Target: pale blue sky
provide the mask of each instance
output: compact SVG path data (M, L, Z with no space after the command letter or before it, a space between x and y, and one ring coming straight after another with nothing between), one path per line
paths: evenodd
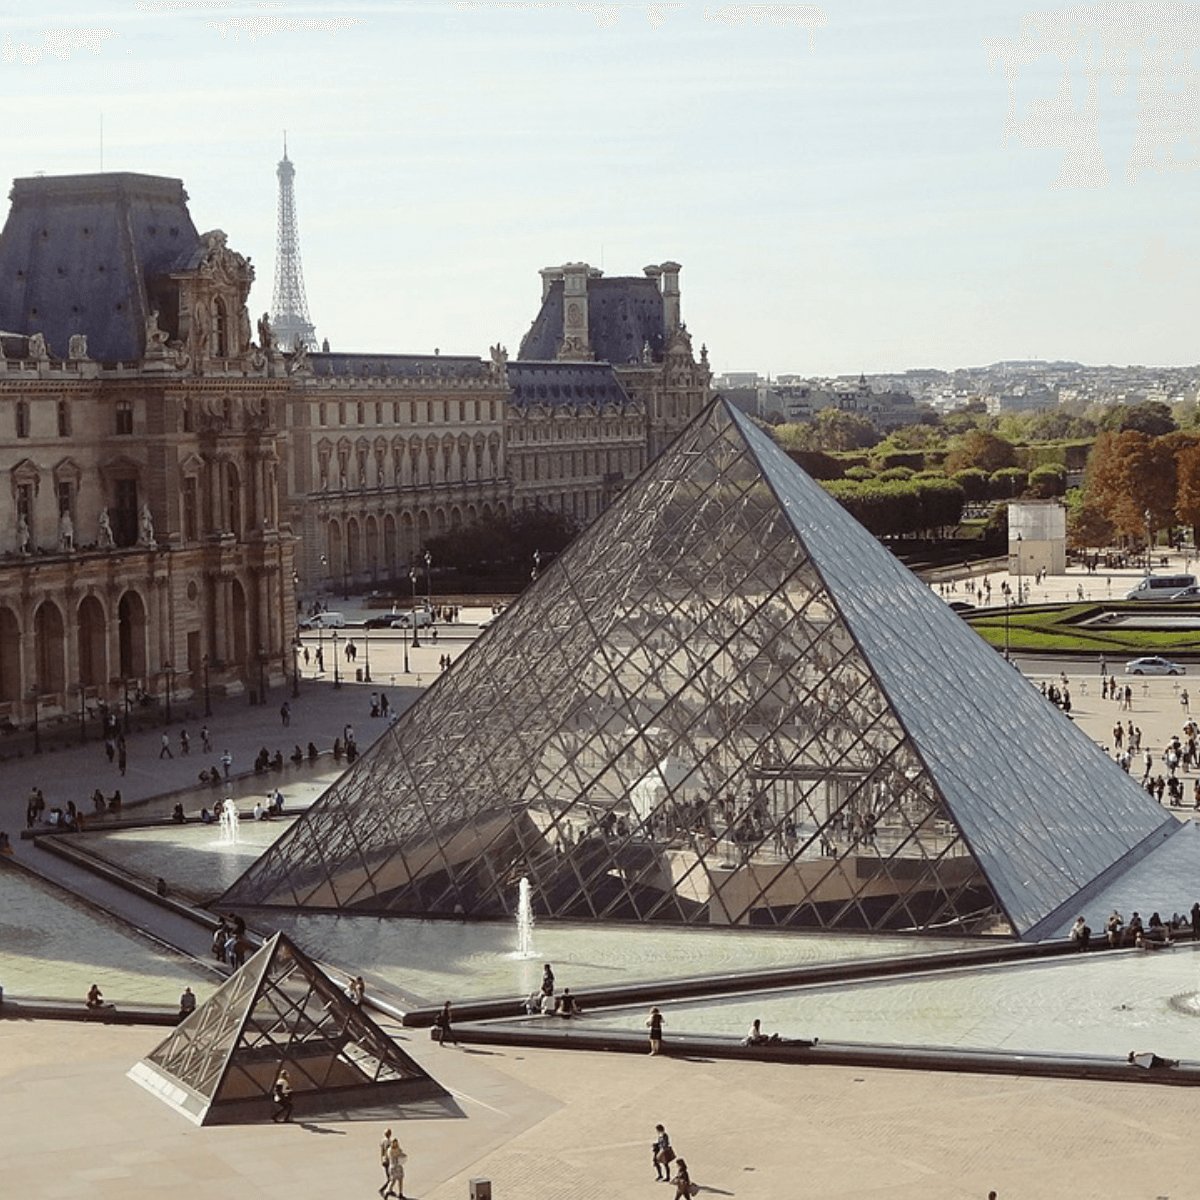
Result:
M340 350L485 354L491 342L515 348L539 307L539 267L580 259L621 275L670 258L682 262L683 314L697 342L707 342L714 369L819 374L978 364L1004 358L1073 358L1090 363L1197 363L1193 291L1200 251L1194 170L1126 172L1137 131L1138 87L1154 81L1135 50L1123 95L1103 76L1097 94L1099 147L1083 186L1058 187L1063 149L1002 142L1010 92L1001 65L991 71L983 39L1019 36L1020 3L827 0L821 29L771 25L733 27L710 19L727 7L684 3L654 28L643 5L627 5L608 29L581 8L456 7L452 2L223 3L219 0L69 0L38 7L0 0L0 178L99 170L102 113L105 168L182 177L198 228L221 227L258 268L251 311L270 308L275 256L276 167L285 126L294 163L307 296L317 331ZM1180 160L1198 155L1193 46L1200 36L1196 5L1182 5L1186 28L1157 30L1153 45L1175 35L1186 72L1163 83L1181 104L1180 129L1165 139ZM1016 113L1058 91L1061 63L1047 51L1020 71ZM342 21L342 29L287 28L251 37L250 22L273 18L285 23ZM1081 112L1087 93L1081 58L1071 60L1072 101ZM1101 150L1108 183L1095 176Z

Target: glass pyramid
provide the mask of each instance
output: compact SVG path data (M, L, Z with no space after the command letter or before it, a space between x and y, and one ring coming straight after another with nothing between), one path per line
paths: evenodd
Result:
M400 1103L444 1094L441 1088L284 934L276 934L128 1075L200 1125L261 1119L272 1112L271 1090L280 1070L287 1068L293 1088L296 1114L305 1116L342 1114L353 1108Z
M303 906L378 914L511 916L525 876L541 917L845 930L1000 931L1031 938L1100 878L1121 871L1179 826L747 419L719 398L306 815L231 888L221 904Z

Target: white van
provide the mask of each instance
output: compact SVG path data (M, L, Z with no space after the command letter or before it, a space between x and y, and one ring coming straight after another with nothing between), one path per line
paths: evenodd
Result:
M1170 600L1178 593L1190 588L1196 587L1196 576L1189 574L1150 576L1144 578L1126 595L1126 599L1131 601L1150 600Z
M404 610L396 614L392 624L392 628L409 628L414 627L418 629L432 625L432 614L428 608L419 608L415 610Z
M299 622L299 628L303 630L312 629L342 628L346 626L345 616L341 612L331 611L324 611Z

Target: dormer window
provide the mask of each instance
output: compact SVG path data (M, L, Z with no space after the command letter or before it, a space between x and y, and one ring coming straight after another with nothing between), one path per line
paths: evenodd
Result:
M229 356L228 335L228 317L225 303L223 299L217 297L213 306L213 350L216 357L224 358Z

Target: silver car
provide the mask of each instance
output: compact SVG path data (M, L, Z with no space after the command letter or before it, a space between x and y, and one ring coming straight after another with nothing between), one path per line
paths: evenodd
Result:
M1125 673L1131 675L1157 675L1178 676L1186 673L1185 667L1159 656L1145 656L1130 661L1124 666Z

